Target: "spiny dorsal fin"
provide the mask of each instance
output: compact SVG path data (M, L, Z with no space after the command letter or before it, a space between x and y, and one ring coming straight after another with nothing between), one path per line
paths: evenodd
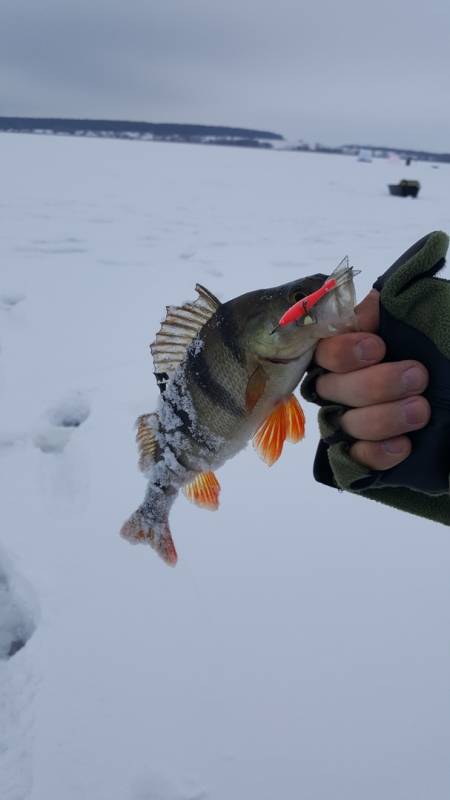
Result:
M136 441L138 446L139 458L138 464L141 471L145 473L149 467L153 464L156 458L159 447L156 438L152 425L157 421L157 413L141 415L137 420L136 425L137 430L136 435Z
M206 322L210 319L220 306L220 302L209 290L197 283L195 288L199 297L195 301L185 303L181 307L167 306L167 315L150 347L153 358L155 375L166 375L168 380L183 359L189 346ZM165 382L160 382L160 389L164 392Z
M211 292L207 288L200 284L195 284L195 290L199 296L195 302L196 304L202 301L205 307L210 309L210 317L219 308L220 302L218 298Z

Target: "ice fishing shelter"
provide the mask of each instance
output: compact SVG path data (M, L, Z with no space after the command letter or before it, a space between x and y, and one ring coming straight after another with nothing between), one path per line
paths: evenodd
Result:
M403 179L397 184L389 184L388 186L390 194L396 196L406 197L410 196L416 198L420 189L420 185L419 181L413 180L409 180Z

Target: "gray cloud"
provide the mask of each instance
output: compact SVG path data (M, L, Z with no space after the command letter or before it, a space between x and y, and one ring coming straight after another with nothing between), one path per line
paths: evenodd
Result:
M382 0L375 5L349 0L339 3L323 0L301 5L285 0L231 0L227 3L202 0L129 0L81 0L77 2L3 0L0 36L0 114L87 116L144 119L151 121L200 122L270 128L292 137L334 144L355 141L450 150L448 98L450 8L446 0L433 0L425 5L414 0L392 3Z

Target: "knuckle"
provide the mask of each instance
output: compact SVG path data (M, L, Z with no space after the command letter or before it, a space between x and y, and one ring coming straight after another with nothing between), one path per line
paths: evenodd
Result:
M374 470L381 471L389 469L402 462L411 453L411 441L406 437L402 436L397 438L379 442L357 441L350 449L350 455L356 461Z
M343 335L322 340L317 347L315 357L316 363L320 366L333 372L337 372L342 371L348 359L348 343L345 336Z
M411 394L423 391L427 383L427 373L424 367L416 362L394 362L378 364L368 368L361 373L361 378L358 388L359 405L366 405L387 402Z
M429 403L423 396L417 396L408 399L351 409L347 411L342 415L340 423L344 432L359 440L375 442L397 437L410 431L424 427L430 421L431 411Z
M317 380L317 391L325 399L329 399L354 408L359 408L383 404L418 395L425 390L428 382L428 372L422 364L416 361L386 362L375 364L359 369L352 363L348 343L344 347L342 343L337 349L336 344L329 340L325 358L321 358L320 365L332 371Z
M404 432L397 426L395 416L389 416L391 415L382 408L376 410L371 416L365 432L368 439L375 441L379 441L395 434Z
M381 438L378 434L378 426L376 416L372 413L372 409L368 408L359 408L347 410L342 416L340 420L340 426L345 433L357 439L369 440Z
M378 461L376 457L376 451L373 443L363 441L359 441L350 447L350 455L353 460L372 469L378 469Z
M336 378L331 374L326 374L318 377L316 384L316 390L319 396L325 399L331 399L335 396L335 391Z
M341 418L341 426L344 431L355 438L373 442L382 440L403 433L407 427L401 415L401 411L394 408L394 404L381 404L347 411Z
M355 384L355 405L363 406L375 404L386 399L387 389L385 374L384 365L377 365L363 370L357 377Z

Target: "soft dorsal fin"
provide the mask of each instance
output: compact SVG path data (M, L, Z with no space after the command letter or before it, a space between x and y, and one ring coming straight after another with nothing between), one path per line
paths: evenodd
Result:
M153 358L155 375L162 391L164 391L165 383L183 359L189 346L206 322L210 319L220 306L220 302L209 290L197 283L195 287L198 297L195 301L185 303L181 307L167 306L167 315L150 347Z
M139 467L141 471L145 473L152 465L155 461L159 452L159 448L153 427L158 425L158 415L155 413L141 415L136 422L136 441L138 446L139 456Z

